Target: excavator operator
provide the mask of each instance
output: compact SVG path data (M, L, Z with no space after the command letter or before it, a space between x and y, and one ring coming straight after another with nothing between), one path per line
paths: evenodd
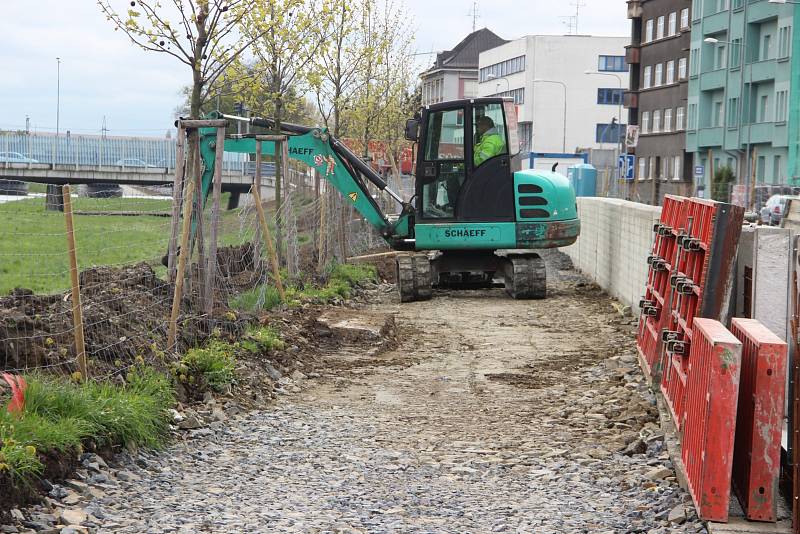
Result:
M505 142L504 137L495 127L494 121L489 117L484 115L478 118L476 126L477 136L477 141L474 148L474 164L476 168L484 162L493 157L503 153L505 149Z

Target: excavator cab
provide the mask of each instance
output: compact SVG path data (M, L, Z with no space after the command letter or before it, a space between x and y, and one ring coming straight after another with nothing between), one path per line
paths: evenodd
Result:
M519 142L516 127L517 123L515 106L512 99L486 98L454 101L433 105L422 110L418 117L407 122L406 137L418 142L415 195L417 221L443 222L448 221L514 221L513 169L519 169Z

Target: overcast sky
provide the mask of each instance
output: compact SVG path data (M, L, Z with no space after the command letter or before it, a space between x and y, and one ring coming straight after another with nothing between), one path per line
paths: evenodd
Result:
M23 129L28 115L34 130L56 131L57 57L61 57L60 80L60 129L81 133L99 133L105 116L110 135L145 135L162 136L172 124L172 115L180 100L179 89L191 79L188 67L163 54L147 53L137 49L102 16L94 0L0 0L4 11L0 21L0 129ZM564 17L575 13L571 0L483 0L478 2L478 27L488 27L503 38L510 39L532 34L567 34ZM415 22L417 50L426 52L453 48L472 28L472 0L404 0ZM579 24L580 34L628 36L625 0L583 0ZM428 63L431 56L420 56L421 65ZM116 1L116 5L125 6L127 2Z

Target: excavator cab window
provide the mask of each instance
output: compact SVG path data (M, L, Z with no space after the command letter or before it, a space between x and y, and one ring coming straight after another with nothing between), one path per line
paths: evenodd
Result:
M502 105L498 103L491 103L482 105L476 105L473 109L473 166L478 167L492 158L508 154L508 142L506 132L505 120Z
M465 133L463 109L452 109L429 113L425 146L425 159L423 175L422 198L424 218L451 218L455 216L456 201L466 176L465 152L464 139Z

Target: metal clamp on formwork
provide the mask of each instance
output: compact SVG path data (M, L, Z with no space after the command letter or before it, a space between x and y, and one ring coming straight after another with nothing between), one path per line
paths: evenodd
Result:
M683 341L676 339L672 339L667 341L665 347L667 352L672 354L683 355L688 353L687 348L688 344Z
M688 295L692 294L695 286L692 280L686 278L676 282L675 289L678 294L684 295Z
M687 278L681 274L675 273L670 276L669 283L671 288L676 288L677 284L683 282Z
M641 298L639 302L639 309L643 309L647 307L652 307L655 305L654 301L646 299L647 298Z
M649 317L657 317L659 313L659 311L657 307L653 306L647 306L642 308L642 315Z
M663 224L659 222L653 224L653 231L654 233L660 235L664 235L660 233L663 226Z
M679 339L680 333L676 331L663 330L661 334L661 339L663 343L666 343L673 340Z
M702 248L700 239L696 238L690 238L686 237L681 243L682 248L686 251L694 252L692 251L698 251Z

